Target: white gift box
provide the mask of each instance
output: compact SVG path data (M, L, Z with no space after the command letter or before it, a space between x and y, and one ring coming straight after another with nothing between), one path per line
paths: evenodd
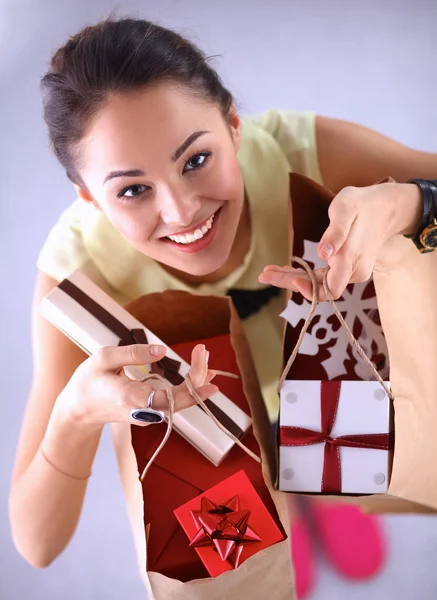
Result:
M278 482L280 491L310 493L377 494L387 493L392 459L392 445L393 415L391 401L380 384L375 381L307 381L286 380L281 388L280 397L279 436L279 465ZM332 428L325 426L323 436L316 432L322 432L322 402L327 401L326 394L336 394L338 403L331 420ZM334 492L322 489L328 481L324 470L327 460L331 460L331 468L335 465L340 489ZM360 447L345 447L340 444L353 440L353 444L361 438ZM377 449L371 446L377 445L391 449ZM325 457L327 443L329 458Z
M118 346L125 333L129 334L134 328L145 331L148 343L163 345L167 348L166 357L177 360L180 364L179 373L184 377L189 369L189 365L162 341L80 271L76 271L51 291L41 304L40 311L43 316L90 355L107 346ZM233 442L197 404L174 414L174 429L217 467L234 446ZM209 399L208 406L225 427L232 425L234 435L241 437L250 427L251 421L250 417L221 392L217 392ZM132 379L141 380L151 371L146 365L138 367L131 366L124 368ZM156 381L150 384L155 386Z

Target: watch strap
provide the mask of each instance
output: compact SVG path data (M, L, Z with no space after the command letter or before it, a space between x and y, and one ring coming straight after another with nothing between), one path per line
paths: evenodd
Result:
M423 253L432 251L433 250L424 247L421 240L421 234L430 224L433 219L435 213L434 202L435 204L433 190L430 184L434 184L434 182L418 178L412 178L407 181L407 183L412 183L417 185L420 189L423 201L423 212L419 227L415 233L404 236L412 240L416 247ZM437 193L437 186L433 185L436 189L436 195ZM437 195L436 197L436 203L437 201Z

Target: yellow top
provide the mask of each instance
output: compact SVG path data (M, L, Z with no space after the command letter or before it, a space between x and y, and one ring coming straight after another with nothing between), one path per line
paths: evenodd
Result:
M242 264L222 281L192 287L172 276L160 265L135 249L117 232L105 215L90 204L78 199L65 211L51 231L40 253L37 264L39 269L59 281L80 267L119 302L125 303L147 293L158 292L167 289L181 289L192 293L223 295L231 288L255 290L265 287L257 281L265 265L272 264L285 265L288 261L288 238L289 172L299 172L317 181L322 182L317 155L314 113L271 110L260 115L244 118L242 128L242 141L238 156L250 208L252 236L249 250ZM253 356L269 415L272 420L276 418L279 404L276 389L281 363L283 322L279 315L284 305L284 295L273 298L256 313L244 320L243 325Z

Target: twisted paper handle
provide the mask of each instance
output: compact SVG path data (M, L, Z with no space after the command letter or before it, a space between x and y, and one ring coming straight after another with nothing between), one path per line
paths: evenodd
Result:
M292 257L292 262L296 262L302 266L308 274L312 283L313 293L311 308L292 353L287 362L278 384L278 393L279 393L285 379L298 353L304 337L313 319L319 299L318 288L317 282L313 271L306 261L298 257ZM345 330L350 342L357 351L365 363L367 365L390 399L394 399L393 394L386 385L373 364L359 344L337 307L327 282L327 278L330 267L328 265L324 271L323 284L325 292L335 315Z
M154 379L166 384L165 391L167 396L169 409L166 432L160 444L148 462L141 475L140 480L144 481L147 473L156 458L167 442L172 430L173 426L174 404L173 387L168 385L168 383L164 378L157 374L152 374L143 379L145 381ZM257 455L248 448L236 437L222 425L209 409L197 393L188 374L184 379L190 394L206 413L215 423L233 442L239 446L252 458L260 464L261 460ZM238 375L233 374L222 371L213 370L218 374L234 378L239 379Z

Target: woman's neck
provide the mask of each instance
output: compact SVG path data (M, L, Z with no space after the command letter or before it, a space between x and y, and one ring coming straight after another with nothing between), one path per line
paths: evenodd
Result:
M224 265L216 271L204 276L194 276L165 265L161 265L165 270L187 284L193 286L198 286L204 283L214 283L223 280L241 265L250 247L251 235L251 229L249 205L246 197L244 204L232 249L228 259Z

